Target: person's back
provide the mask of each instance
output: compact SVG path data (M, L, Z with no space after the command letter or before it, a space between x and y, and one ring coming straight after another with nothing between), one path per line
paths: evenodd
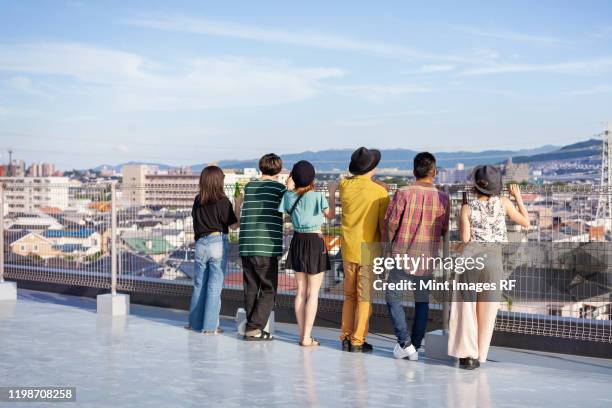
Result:
M247 322L245 328L244 339L250 341L271 340L272 336L264 330L274 305L278 281L278 258L283 252L283 217L277 210L287 187L275 180L282 169L282 159L274 154L266 154L260 159L259 168L262 174L261 179L251 181L246 184L241 200L240 219L239 248L242 263L245 303Z
M342 213L342 252L343 260L356 263L362 263L361 248L363 243L380 242L381 237L380 233L389 200L388 192L384 187L378 184L366 175L356 175L341 181L339 185Z
M274 180L263 179L251 181L244 186L244 199L241 210L239 240L239 250L241 256L278 256L282 254L283 246L283 222L282 215L278 211L278 206L286 189L284 185Z
M449 213L448 209L449 203L448 197L444 192L437 189L433 183L424 181L416 181L410 185L402 188L397 191L387 211L385 222L386 226L395 230L394 236L389 238L392 243L392 255L400 255L434 257L438 255L442 235L447 230ZM420 274L431 271L423 269L413 272Z
M193 230L195 239L194 256L193 287L189 310L189 323L184 327L189 330L203 331L207 335L220 333L222 329L218 326L221 303L221 294L224 278L224 271L227 264L227 235L229 228L237 227L237 220L231 203L224 192L224 180L225 176L220 168L216 166L207 166L201 171L199 183L199 192L194 201L192 209Z
M500 196L492 196L487 199L474 199L468 203L470 211L469 214L470 230L471 234L470 239L473 242L507 242L506 214Z
M529 227L529 215L524 205L518 184L509 185L509 193L516 201L517 209L508 197L499 196L503 187L502 173L496 166L483 165L473 168L471 179L477 198L462 205L459 217L460 240L466 244L463 257L481 258L482 266L456 275L456 284L473 285L484 282L496 284L502 280L504 275L503 254L503 243L507 242L506 217L525 228ZM473 370L486 361L495 324L499 303L502 298L499 285L496 289L483 291L467 290L454 291L449 322L448 355L459 358L459 368Z
M392 243L392 255L402 258L407 256L414 259L423 257L436 259L439 255L439 246L442 235L448 228L449 212L449 200L446 194L438 190L433 183L437 172L435 156L427 152L421 152L414 157L413 173L417 181L409 186L402 188L396 192L385 216L385 239ZM393 284L408 279L415 283L416 289L413 293L415 303L412 329L409 333L403 306L403 291L386 289L386 302L392 319L397 341L393 354L396 359L418 360L418 351L424 337L428 318L429 292L421 287L421 280L431 279L431 274L434 263L427 260L414 267L414 262L405 263L405 269L398 267L391 270L387 280Z
M303 194L301 199L296 192L289 191L286 194L283 202L284 206L284 210L288 211L293 208L293 211L290 217L294 231L301 232L321 232L321 226L324 222L324 215L323 211L327 208L327 201L323 192L309 191ZM297 202L294 209L292 206Z
M354 352L372 352L372 346L365 342L371 309L372 260L376 254L376 243L380 242L382 226L389 198L386 188L373 181L374 170L381 158L380 151L361 147L352 154L349 169L353 176L341 181L339 187L342 210L342 251L344 278L344 298L342 315L341 340L343 350ZM362 254L362 244L374 244L368 248L366 253Z

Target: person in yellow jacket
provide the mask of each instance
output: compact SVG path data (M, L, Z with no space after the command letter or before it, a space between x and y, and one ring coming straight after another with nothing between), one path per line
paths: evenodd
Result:
M378 150L361 147L352 154L349 169L352 176L341 181L339 187L342 210L342 254L344 275L344 298L340 339L343 351L358 352L372 352L372 346L365 341L368 331L369 320L372 310L371 302L372 282L372 263L368 260L372 257L367 253L362 253L362 245L368 251L368 244L375 245L380 242L386 210L390 201L387 186L382 183L373 180L375 169L380 162L381 154Z

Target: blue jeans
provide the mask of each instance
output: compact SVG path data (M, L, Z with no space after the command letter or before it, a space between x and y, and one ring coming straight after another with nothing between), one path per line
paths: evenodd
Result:
M402 303L403 295L409 291L387 290L385 295L387 306L393 322L394 330L398 343L411 343L415 348L419 348L425 335L428 317L429 304L428 299L428 291L419 289L419 281L428 278L422 278L408 275L402 271L394 270L390 272L387 282L398 282L405 279L415 282L417 288L414 292L415 301L414 314L414 318L411 333L409 333L404 308Z
M195 258L193 284L193 289L189 312L189 323L192 329L199 331L201 330L212 331L218 328L221 303L221 295L224 279L224 268L227 264L226 258L227 254L226 238L221 235L214 235L202 237L195 243Z

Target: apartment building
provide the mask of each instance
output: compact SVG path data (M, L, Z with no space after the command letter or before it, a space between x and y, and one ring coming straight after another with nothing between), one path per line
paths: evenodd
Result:
M140 206L191 207L199 188L199 173L195 174L185 169L179 170L160 171L156 166L138 164L124 165L122 170L123 178L121 186L122 201L124 205L133 206ZM228 197L234 194L234 186L237 182L243 184L258 176L258 169L248 168L239 173L231 169L224 169ZM279 181L284 182L288 176L288 172L283 172L279 177Z
M0 183L4 184L5 213L35 212L44 207L52 207L64 210L69 207L69 197L70 179L66 177L0 177Z
M503 167L503 182L504 184L512 182L520 183L521 182L529 181L529 165L526 163L518 163L520 164L513 163L512 159L510 156Z
M55 175L56 171L55 165L51 163L32 163L27 171L27 177L50 177Z

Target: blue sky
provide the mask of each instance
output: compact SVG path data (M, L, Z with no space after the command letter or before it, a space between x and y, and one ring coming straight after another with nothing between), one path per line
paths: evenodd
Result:
M533 147L545 144L563 144L586 139L601 130L602 122L612 119L612 2L602 1L321 2L81 1L0 1L0 160L5 161L8 146L26 161L52 161L64 168L77 168L131 160L191 164L231 158L252 158L269 151L287 153L364 145L385 148L397 147L438 151Z

